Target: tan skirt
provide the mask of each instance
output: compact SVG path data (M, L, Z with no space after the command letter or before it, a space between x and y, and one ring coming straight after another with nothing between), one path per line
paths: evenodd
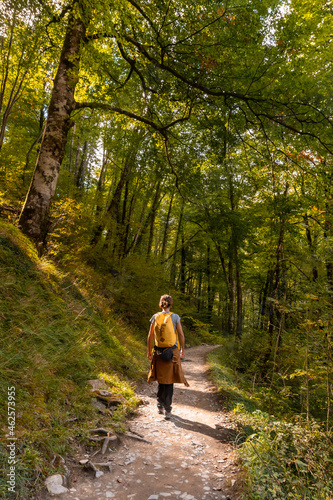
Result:
M148 382L158 381L159 383L163 384L184 383L185 386L189 386L182 369L180 356L180 352L177 347L173 351L173 357L171 361L165 361L159 358L159 356L154 352L150 370L148 376Z

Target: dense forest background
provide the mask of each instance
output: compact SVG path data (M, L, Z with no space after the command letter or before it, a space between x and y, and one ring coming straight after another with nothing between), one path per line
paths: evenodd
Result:
M48 259L101 300L126 322L141 330L144 342L148 320L163 292L176 295L189 341L221 343L224 347L215 360L216 372L230 400L239 398L238 410L251 428L262 428L252 437L263 454L277 448L275 431L264 434L271 414L295 427L281 428L280 434L291 432L292 447L282 458L290 467L271 475L280 458L263 472L254 471L252 481L271 476L275 485L254 489L253 498L331 498L332 474L329 448L333 420L332 311L333 277L332 50L333 6L331 1L313 0L196 1L189 6L187 2L156 0L37 1L4 0L0 7L0 208L2 217L19 228L33 242L41 259ZM244 459L251 472L255 456L250 445ZM286 495L280 473L292 478ZM233 371L238 389L227 389Z

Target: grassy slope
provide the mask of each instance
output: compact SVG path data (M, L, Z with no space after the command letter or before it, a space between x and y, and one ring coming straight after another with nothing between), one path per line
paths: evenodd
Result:
M66 275L61 274L51 263L39 259L32 245L15 227L0 221L0 354L1 442L0 460L2 471L8 468L5 436L8 431L7 414L7 387L16 387L16 427L17 447L16 484L17 498L30 498L29 490L40 482L42 478L59 470L49 464L54 454L69 453L71 440L84 442L87 430L98 423L103 424L101 417L91 405L87 380L99 377L102 372L109 375L108 382L113 391L125 395L128 402L112 419L117 423L135 406L135 398L130 385L131 380L145 375L147 368L144 343L146 333L133 335L123 323L114 317L105 302L102 309ZM0 497L6 498L6 477L1 475ZM109 417L108 426L112 425Z

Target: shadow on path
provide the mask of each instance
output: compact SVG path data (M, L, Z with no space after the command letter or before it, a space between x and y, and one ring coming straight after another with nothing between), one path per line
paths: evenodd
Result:
M181 417L176 415L172 415L172 420L175 425L176 426L191 432L199 433L213 438L223 443L230 443L236 434L236 433L227 428L221 428L217 429L209 426L200 422L192 421Z
M220 400L220 396L218 392L209 391L205 393L204 391L196 390L191 388L191 385L189 388L175 387L174 394L174 404L181 404L198 409L198 410L203 409L214 413L215 412L220 411L221 407Z

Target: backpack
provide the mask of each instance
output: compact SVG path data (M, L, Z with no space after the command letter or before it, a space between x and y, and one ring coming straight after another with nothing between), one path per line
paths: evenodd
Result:
M163 314L165 313L158 313L155 317L154 328L155 342L155 346L160 347L173 347L177 341L178 349L179 347L178 336L175 331L171 317L172 313Z

